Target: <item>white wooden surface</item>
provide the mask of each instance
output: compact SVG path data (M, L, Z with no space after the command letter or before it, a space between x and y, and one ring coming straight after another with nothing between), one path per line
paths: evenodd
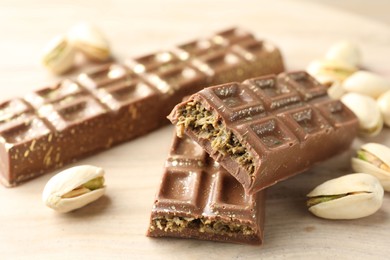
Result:
M144 236L148 225L150 211L159 182L165 158L169 148L173 128L168 126L150 134L74 164L92 164L105 168L108 188L106 196L92 204L71 214L60 215L43 206L40 196L44 185L54 173L48 174L14 189L0 188L0 259L30 258L49 259L132 259L153 258L157 259L248 258L281 259L285 258L308 259L364 259L369 258L384 259L389 257L390 209L390 196L386 193L383 208L374 215L363 219L350 221L331 221L319 219L309 214L305 207L305 194L318 184L328 179L350 172L350 151L316 166L312 170L270 188L268 192L264 245L259 247L177 239L150 239ZM94 22L106 32L118 57L136 56L168 47L235 25L241 26L276 43L282 50L289 70L303 69L312 59L320 57L331 43L346 38L356 41L362 48L365 67L390 78L390 28L386 26L355 15L326 8L308 2L286 1L174 1L65 1L0 1L0 100L6 100L58 80L39 66L40 51L51 37L66 30L77 22L83 20ZM366 141L378 141L390 145L390 132L387 128L379 137L365 140L357 139L353 148Z

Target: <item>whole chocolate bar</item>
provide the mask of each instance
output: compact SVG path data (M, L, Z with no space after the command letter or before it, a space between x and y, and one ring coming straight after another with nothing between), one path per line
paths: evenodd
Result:
M151 220L147 235L153 237L170 237L191 238L234 243L261 244L263 239L263 228L265 205L265 195L263 191L253 195L247 195L239 182L215 162L193 141L187 137L181 138L175 137L168 160L167 160L161 184L151 214Z
M204 148L210 156L228 170L244 187L247 193L251 194L307 169L315 163L333 156L348 148L356 135L358 123L355 115L338 100L331 100L326 93L326 89L305 72L282 73L277 76L269 76L250 79L241 83L231 83L207 88L191 96L188 100L177 105L169 116L172 123L176 124L178 136L182 136L184 132Z
M0 181L7 186L12 186L86 156L108 148L114 145L147 133L167 123L166 117L174 106L185 96L195 92L210 84L220 83L233 79L242 80L249 76L261 75L283 71L283 62L279 50L268 42L257 40L250 33L234 28L217 34L207 39L199 40L178 46L169 51L164 51L134 59L128 60L123 64L112 64L106 65L91 73L82 73L74 80L65 80L57 85L28 94L24 97L10 100L0 104Z

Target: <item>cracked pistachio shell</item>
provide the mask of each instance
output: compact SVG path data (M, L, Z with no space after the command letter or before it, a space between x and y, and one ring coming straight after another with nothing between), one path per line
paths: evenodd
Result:
M76 48L83 53L89 58L93 60L102 61L108 60L111 54L109 45L108 41L102 32L96 27L90 24L86 23L80 23L71 28L68 34L68 38L71 44Z
M340 99L345 93L345 91L342 86L340 82L334 82L327 90L328 95L333 99Z
M104 170L98 167L87 165L81 165L83 166L78 166L67 169L55 175L49 180L44 189L42 197L43 202L49 207L59 212L64 213L80 208L100 198L105 193L105 185L101 187L71 198L65 198L62 196L96 178L104 176Z
M328 50L325 55L325 58L331 60L340 60L354 67L358 67L361 62L361 53L358 47L355 43L348 41L341 41L332 45Z
M357 117L359 121L359 135L367 137L371 136L375 136L379 134L383 127L383 119L379 107L374 99L368 96L356 93L348 93L341 97L341 101L350 109L354 112Z
M376 98L377 98L382 94L389 90L390 90L390 80L387 79L377 74L366 71L357 71L347 78L345 80L343 83L343 88L348 92L353 92L358 93Z
M381 111L384 121L385 124L389 127L390 127L390 90L381 95L377 100L377 102Z
M51 40L44 49L42 56L42 62L45 68L56 74L61 74L66 72L73 67L76 53L73 47L67 40L65 36L59 35Z
M357 68L350 65L340 60L329 60L323 59L325 60L315 60L310 63L307 68L306 71L322 84L329 86L336 82L341 82L344 80L357 70Z
M378 180L371 175L363 173L354 173L327 181L318 186L310 192L307 196L309 199L314 197L323 196L327 196L344 195L324 202L321 202L308 208L310 212L319 217L329 219L355 219L365 217L373 214L381 207L383 200L384 192L382 187Z
M368 143L361 146L360 150L367 152L372 155L379 159L382 163L389 168L381 168L376 164L369 160L365 160L361 158L355 157L351 159L352 168L356 171L362 172L373 175L379 180L383 187L385 191L390 191L390 148L384 145L376 143Z

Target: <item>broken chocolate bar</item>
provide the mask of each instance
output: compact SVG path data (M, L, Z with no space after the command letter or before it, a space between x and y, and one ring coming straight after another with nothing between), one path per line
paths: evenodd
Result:
M239 182L217 163L212 160L194 141L187 137L179 138L175 136L169 157L166 164L161 184L151 214L151 220L147 235L153 237L168 237L191 238L224 242L252 244L261 244L263 239L263 227L265 204L263 191L253 195L247 195Z
M147 133L169 122L166 117L174 106L186 95L192 94L210 84L221 83L233 79L242 80L249 76L262 75L284 71L283 62L279 50L268 42L257 40L250 33L234 28L217 34L207 39L195 41L175 47L170 51L164 51L134 59L128 60L123 64L112 64L106 65L91 73L82 73L74 80L65 80L58 84L29 94L22 98L16 98L0 104L0 181L7 186L12 186L86 156L108 148L114 145Z
M274 184L279 181L304 171L315 163L331 157L348 148L356 135L358 122L356 116L345 106L340 101L330 99L326 93L326 89L305 72L282 73L277 76L269 76L250 79L240 83L231 83L207 88L191 96L188 100L177 105L169 116L170 120L176 125L178 135L181 136L185 133L198 143L212 158L218 162L243 185L247 193L251 194Z

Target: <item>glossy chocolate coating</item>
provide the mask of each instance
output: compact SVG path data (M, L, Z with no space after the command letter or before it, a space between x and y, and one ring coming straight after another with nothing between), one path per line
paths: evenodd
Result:
M217 118L217 121L235 136L253 159L254 170L252 173L229 154L212 147L212 138L205 138L189 127L184 129L185 133L198 143L212 158L218 162L243 185L247 193L252 194L287 178L304 171L315 163L331 157L348 148L356 136L358 123L355 115L339 101L330 99L326 93L326 89L305 72L294 72L271 76L261 77L247 80L242 83L231 83L207 88L193 95L186 101L176 106L169 117L173 124L178 123L180 116L189 104L198 103Z
M175 136L169 157L167 160L160 187L158 191L151 215L151 223L147 235L153 237L168 237L191 238L224 242L252 244L261 244L263 239L263 228L265 204L265 192L260 192L254 195L247 195L239 182L217 163L212 160L194 141L187 137L179 138ZM192 220L191 225L182 228L178 227L180 221L186 222L186 220ZM229 232L228 225L237 227L236 232ZM172 220L171 227L166 222L167 218ZM205 228L202 223L212 223ZM225 226L221 228L222 222Z
M163 51L133 59L129 59L123 64L108 64L90 73L82 73L74 80L65 80L57 85L28 94L24 97L10 100L0 104L0 181L7 186L12 186L86 156L147 133L167 123L166 117L174 106L185 96L193 93L214 82L222 83L234 76L238 81L250 76L281 72L284 68L281 54L274 46L272 50L261 46L271 46L269 43L255 39L251 34L236 28L216 34L209 38L195 41L175 47L168 51ZM251 41L255 48L247 49L247 41Z

